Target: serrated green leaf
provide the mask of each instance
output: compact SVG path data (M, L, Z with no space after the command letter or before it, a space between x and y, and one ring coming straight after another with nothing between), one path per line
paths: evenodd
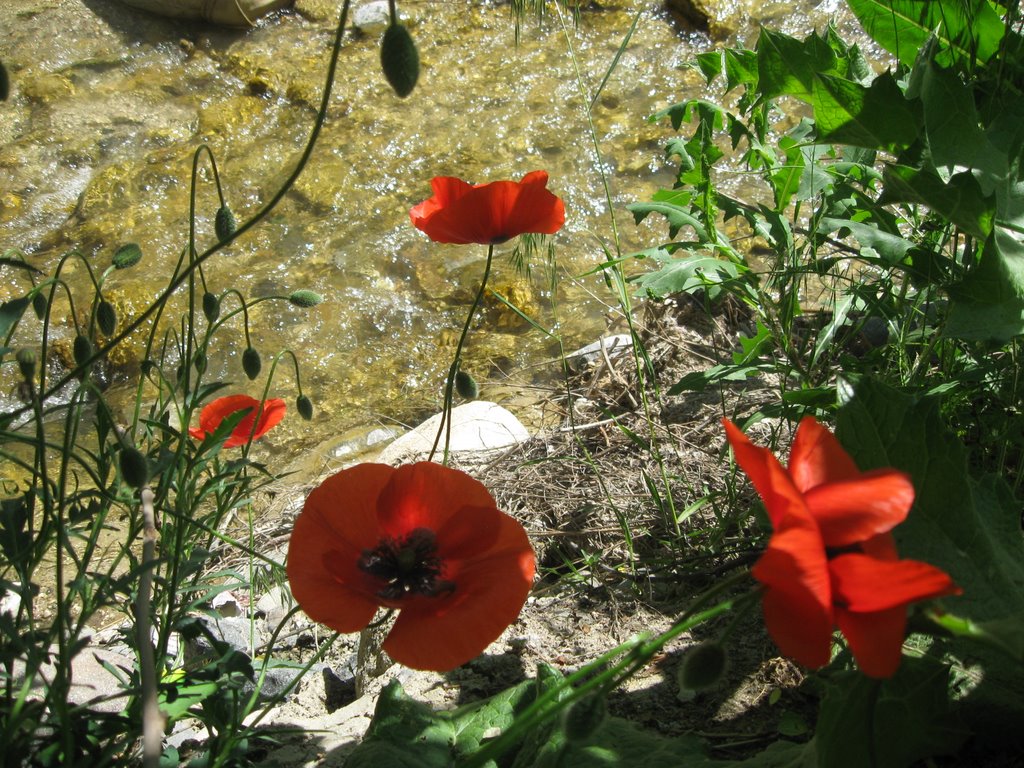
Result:
M811 98L817 80L823 74L841 74L835 52L825 39L814 33L803 41L763 27L757 43L758 87L763 97L770 99L787 94L807 101Z
M935 60L944 65L958 63L969 67L978 62L986 62L995 54L1005 33L1005 26L992 5L984 0L870 0L849 0L849 6L870 36L899 59L904 65L912 65L918 52L932 34L936 34L939 47Z
M636 281L642 290L653 296L663 297L678 293L691 293L698 290L708 290L712 301L720 293L724 284L740 279L748 270L741 265L712 257L698 256L689 256L681 258L675 258L663 252L654 256L662 264L658 271L642 276Z
M884 259L891 264L899 264L911 249L915 247L915 243L897 234L886 232L876 225L845 219L822 217L816 233L822 235L834 232L848 233L854 236L862 247L869 247L873 249Z
M821 140L880 150L896 151L911 144L918 136L920 119L904 97L891 73L885 72L876 77L868 87L847 79L823 73L819 74L810 98Z
M686 209L676 204L655 201L644 203L636 203L628 205L627 209L633 214L635 222L638 224L651 213L656 213L665 217L669 224L669 237L675 239L679 231L685 227L691 228L701 242L707 241L708 237L706 229L700 221Z

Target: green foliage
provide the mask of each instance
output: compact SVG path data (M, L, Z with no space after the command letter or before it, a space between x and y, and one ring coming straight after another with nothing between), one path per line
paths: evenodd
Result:
M866 765L875 768L899 768L927 758L955 753L970 734L953 709L948 697L949 667L935 660L926 658L905 658L896 676L886 681L873 680L850 670L827 677L813 746L817 757L816 764L839 768L859 768Z
M896 530L902 556L933 563L950 573L965 592L961 597L948 599L950 610L982 626L961 631L962 636L975 642L958 641L946 644L953 658L980 660L985 670L982 685L970 685L964 701L965 719L993 747L1024 748L1024 734L1010 724L1024 719L1024 706L1017 693L1024 684L1024 596L1019 588L1024 581L1024 535L1021 530L1020 507L1002 476L990 475L971 479L963 446L942 422L938 398L905 395L867 379L848 391L839 413L837 434L862 467L893 466L911 474L917 494L915 506L907 521ZM991 650L978 646L977 639L992 644Z

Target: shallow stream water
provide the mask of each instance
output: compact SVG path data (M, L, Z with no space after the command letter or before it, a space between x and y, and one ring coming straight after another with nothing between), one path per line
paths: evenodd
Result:
M476 2L406 0L399 4L419 45L422 68L419 85L409 99L397 99L380 74L377 35L347 34L328 118L310 165L271 217L212 260L204 272L212 292L235 288L251 298L311 288L326 302L304 311L282 302L262 302L250 315L252 338L265 360L286 347L299 355L304 389L317 406L317 420L308 424L293 416L264 439L272 449L305 448L367 425L414 423L438 409L455 339L481 275L485 247L435 245L409 224L408 209L430 195L430 177L451 174L477 182L519 177L535 168L549 171L551 189L565 199L568 223L556 238L558 288L540 260L524 275L508 259L513 243L499 252L491 285L539 323L562 337L566 350L588 343L615 324L614 301L599 275L587 274L618 249L625 254L654 244L665 236L660 221L637 228L624 206L673 181L663 150L672 126L646 120L656 110L703 92L703 79L681 65L716 44L752 39L759 21L799 34L827 21L836 6L729 5L730 33L716 42L677 23L657 0L610 0L589 6L563 26L556 15L524 22L517 45L507 5ZM102 270L119 244L136 241L145 255L141 265L111 278L107 287L122 312L133 315L163 288L187 241L192 154L204 143L214 152L228 204L242 222L268 200L294 166L308 137L321 92L335 22L286 13L266 18L254 29L239 33L161 19L108 0L9 0L0 11L0 55L11 72L15 90L0 110L0 250L18 248L44 270L74 247ZM481 397L507 402L523 386L550 382L558 345L491 298L470 337L466 366L481 383ZM239 362L245 339L238 324L212 347L209 378L233 381L236 389L258 396L265 380L246 381ZM201 171L197 197L198 247L211 244L217 200L209 171ZM586 106L636 18L636 31L588 115ZM271 392L293 403L296 392L287 366L280 367ZM2 300L25 293L22 278L5 272L0 280ZM577 81L570 46L578 64L586 95ZM515 387L502 384L515 371Z

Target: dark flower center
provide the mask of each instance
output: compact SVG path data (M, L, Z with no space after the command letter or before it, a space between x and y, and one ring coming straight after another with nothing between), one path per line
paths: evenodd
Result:
M385 600L397 600L410 594L433 596L454 591L455 583L441 579L442 563L437 554L436 537L432 530L418 527L402 539L384 539L376 549L364 550L357 566L363 571L380 580L384 585L376 594Z

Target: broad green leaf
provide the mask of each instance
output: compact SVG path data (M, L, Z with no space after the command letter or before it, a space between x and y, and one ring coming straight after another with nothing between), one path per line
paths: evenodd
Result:
M662 265L658 271L639 277L636 282L649 295L663 297L678 293L691 293L698 290L720 288L724 284L737 280L749 271L744 267L736 263L708 256L691 256L675 258L662 251L662 255L654 255ZM715 299L718 291L710 290L710 299Z
M987 62L997 51L1005 31L1002 20L991 4L984 0L849 0L849 6L870 36L899 59L904 65L912 65L918 52L932 34L936 33L939 47L935 60L944 65L959 63L971 69L977 62Z
M743 381L749 377L770 372L772 369L770 365L723 365L714 365L706 370L694 371L687 374L668 390L667 395L677 395L685 391L703 392L710 384L722 381Z
M757 45L758 69L758 85L763 97L769 99L784 95L810 100L818 77L824 73L841 74L837 68L837 58L834 51L825 40L816 34L811 35L803 41L763 27Z
M911 475L917 499L908 519L894 530L901 556L930 563L948 572L964 591L962 596L945 599L951 611L976 622L1009 622L1012 627L1024 618L1024 535L1021 530L1021 511L1004 479L991 474L975 480L969 476L965 448L941 420L938 397L913 397L866 378L853 388L841 387L845 401L838 414L837 436L862 469L892 466ZM1024 689L1024 667L1005 654L979 643L947 640L948 650L957 658L981 664L984 669L982 683L964 693L963 714L969 725L995 748L1024 749L1024 703L1018 693Z
M27 296L9 300L0 304L0 339L5 339L20 320L25 311L31 303L31 298Z
M800 187L801 181L805 168L805 158L797 141L788 136L780 139L779 146L785 154L785 162L777 167L771 175L772 186L775 202L775 210L780 211L785 210Z
M757 55L755 51L744 49L729 49L724 51L727 92L741 85L749 87L757 86L758 77L757 68Z
M997 177L1004 177L1007 171L1007 156L993 146L981 125L981 120L975 105L975 94L952 72L931 63L924 65L920 98L923 106L926 135L932 164L944 174L944 181L957 169L967 168L978 169ZM984 194L991 194L992 189L983 187Z
M911 144L918 136L920 119L905 98L892 75L887 72L876 77L868 88L848 79L820 73L810 98L819 132L819 140L881 150L896 151Z
M990 339L1004 341L1024 333L1024 181L1021 177L1020 157L1014 160L1005 179L995 180L996 218L992 235L986 243L978 266L958 285L949 290L954 302L946 332L960 338Z
M458 758L479 749L481 741L495 731L500 732L509 726L517 713L534 699L540 687L550 687L556 681L542 674L540 681L527 680L488 699L450 711L435 712L428 705L414 700L406 694L398 681L391 682L380 694L371 724L361 744L354 750L345 763L348 768L377 768L382 765L415 768L447 768Z
M992 229L995 216L995 198L984 194L977 180L971 173L964 171L954 175L945 183L935 171L918 163L913 165L905 164L892 164L885 167L883 174L885 189L878 203L909 202L923 204L975 238L985 241Z
M856 671L842 672L827 677L814 741L821 764L836 768L902 768L925 758L954 753L969 734L950 707L948 688L949 668L936 660L924 658L905 658L895 676L885 681L873 680Z
M868 247L873 249L884 259L891 264L897 264L903 260L909 250L915 247L915 243L895 234L883 230L877 226L869 223L863 223L847 219L840 219L822 216L816 233L821 235L838 232L842 235L848 232L854 236L862 247Z

